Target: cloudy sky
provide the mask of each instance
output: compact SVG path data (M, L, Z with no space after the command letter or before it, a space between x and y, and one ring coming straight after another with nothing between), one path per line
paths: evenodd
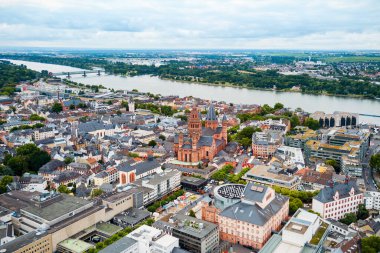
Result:
M380 49L380 0L180 0L43 0L0 0L0 46L102 48L143 49L340 49Z

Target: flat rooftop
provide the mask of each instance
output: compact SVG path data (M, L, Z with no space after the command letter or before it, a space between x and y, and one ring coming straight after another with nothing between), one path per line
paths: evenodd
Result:
M1 246L0 245L0 250L6 249L7 251L5 252L14 252L27 245L33 242L38 240L47 235L47 233L46 232L41 234L34 231L32 232L28 233L17 238Z
M308 227L308 226L302 224L291 222L289 222L287 226L283 229L296 233L300 234L304 234L307 231Z
M182 233L187 234L193 236L197 238L203 238L205 237L212 231L216 228L217 230L217 225L206 221L197 219L189 216L177 214L174 218L178 221L177 225L173 228L173 230L177 230L181 232ZM202 224L202 229L200 226L201 222ZM180 223L184 226L179 225Z
M280 181L290 182L296 180L296 178L292 176L284 175L286 174L276 173L278 174L270 172L269 170L271 167L272 166L262 165L258 165L256 166L255 166L247 172L244 176L245 178L249 179L253 179L252 176L260 178L267 178L275 180Z
M54 202L49 205L42 208L33 205L29 205L21 209L21 210L32 214L38 217L40 217L46 220L51 221L76 210L87 205L89 205L93 202L79 198L64 194L62 194L62 198L60 201Z
M86 251L90 249L95 247L93 245L78 239L70 239L70 238L68 239L63 241L58 244L58 247L61 246L73 253L81 253Z

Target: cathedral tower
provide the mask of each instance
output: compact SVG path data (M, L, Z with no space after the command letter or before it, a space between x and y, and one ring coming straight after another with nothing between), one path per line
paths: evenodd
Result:
M218 126L218 123L214 106L212 105L214 104L210 104L210 106L207 113L206 118L205 126L206 128L210 128L215 130Z

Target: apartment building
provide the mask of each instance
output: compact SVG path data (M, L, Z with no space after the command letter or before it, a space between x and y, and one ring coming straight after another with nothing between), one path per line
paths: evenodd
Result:
M283 142L282 133L278 131L269 130L265 132L259 132L253 133L252 138L252 152L253 156L261 158L266 158L266 159L272 156L275 152L277 148L283 144Z
M116 182L119 178L119 174L118 170L114 167L109 167L107 169L96 174L93 179L94 185L99 186L103 184L108 183Z
M373 210L380 211L380 192L372 191L368 191L364 193L364 202L366 209L371 210Z

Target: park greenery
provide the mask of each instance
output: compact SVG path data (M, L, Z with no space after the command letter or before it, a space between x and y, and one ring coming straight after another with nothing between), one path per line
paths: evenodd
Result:
M231 183L247 184L246 183L246 181L242 179L242 176L248 172L250 168L243 168L239 173L235 174L233 173L234 171L234 167L231 165L225 165L220 169L215 172L211 177L211 179L218 181L225 181L225 180Z
M376 253L380 252L380 237L375 235L373 236L372 236L361 239L361 252L364 253Z
M378 171L380 171L380 153L376 154L375 154L371 156L369 164L372 169L374 169Z
M174 192L169 195L165 196L165 197L158 201L157 201L148 207L147 208L148 211L153 212L154 212L159 208L178 198L178 197L183 195L185 192L185 191L181 189Z
M8 166L14 173L16 175L20 176L26 172L30 172L34 173L38 171L38 169L51 160L50 156L47 152L40 149L34 144L28 143L30 144L25 144L17 148L16 149L16 153L13 157L11 154L6 154L3 161L4 165Z
M273 186L273 188L275 192L285 196L289 197L289 214L292 215L300 208L302 208L304 203L310 203L312 202L312 198L317 195L320 191L312 191L314 192L308 191L302 191L292 190L285 188L277 186Z
M244 148L248 148L252 143L252 137L253 133L257 132L261 132L261 129L259 128L250 127L246 127L239 131L239 126L235 126L229 129L228 130L228 140L229 142L234 141L238 143L244 147Z
M154 113L167 116L173 116L173 114L177 112L177 111L170 106L161 105L157 105L150 103L136 103L136 109L143 109L151 111L153 113Z
M15 85L23 81L33 80L41 76L41 73L28 69L27 69L25 65L16 65L9 62L0 60L0 95L12 95L16 90Z

